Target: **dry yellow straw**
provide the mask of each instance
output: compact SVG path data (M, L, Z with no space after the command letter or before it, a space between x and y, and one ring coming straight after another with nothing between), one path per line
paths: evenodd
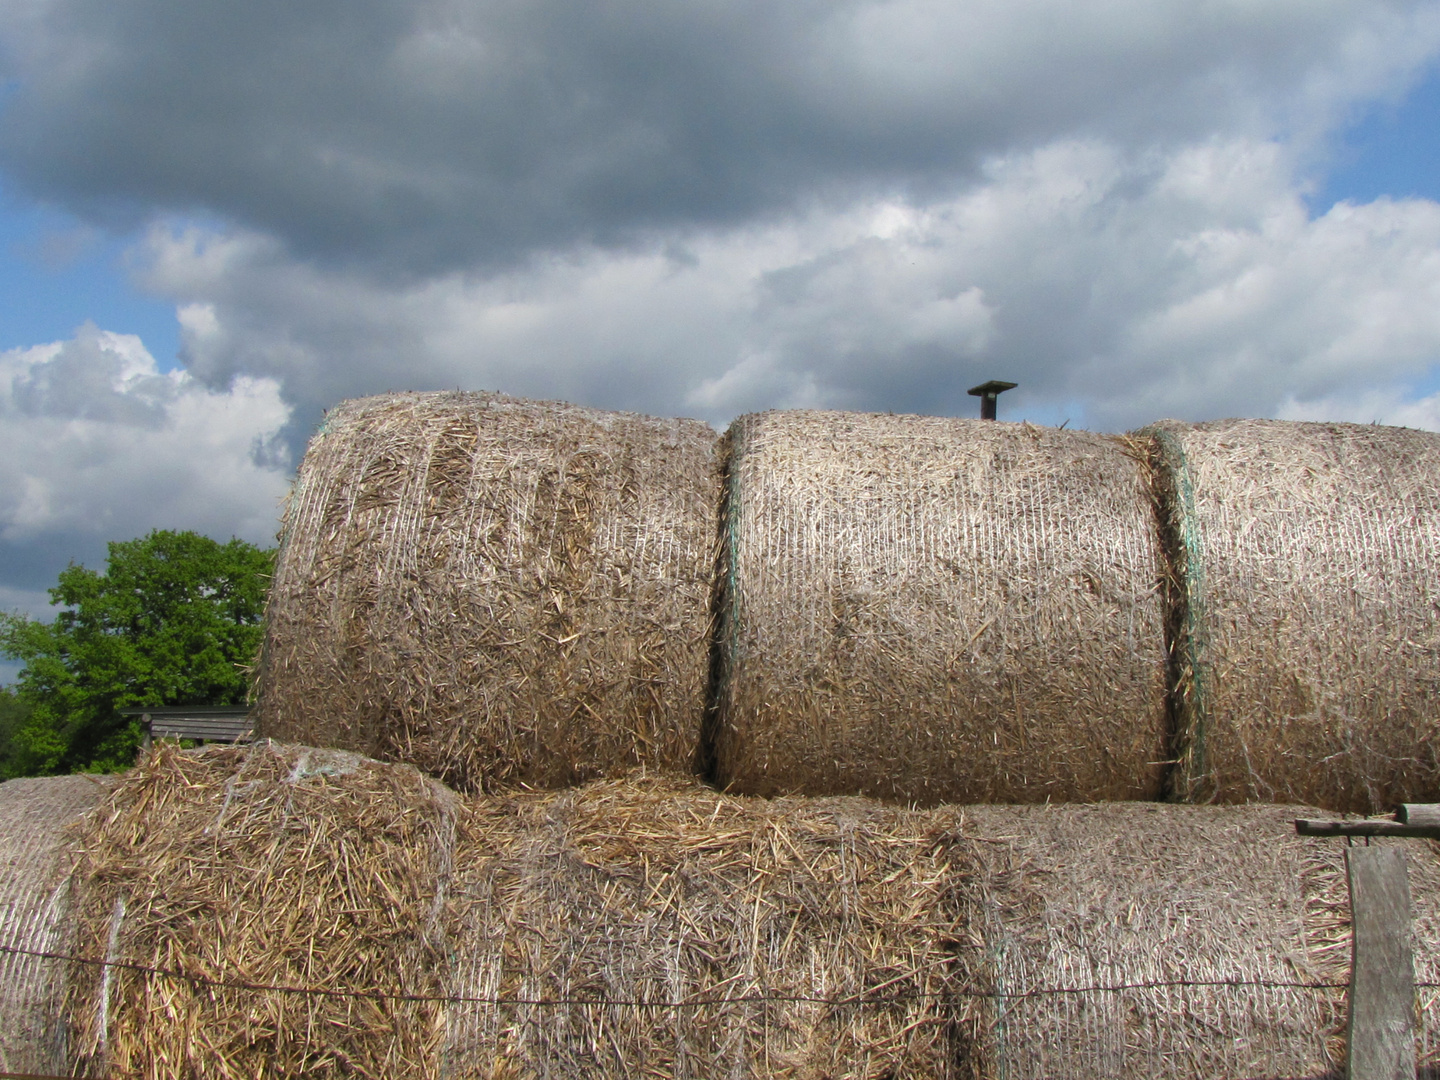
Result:
M716 738L719 782L744 793L852 793L915 802L1155 798L1160 793L1166 755L1165 670L1160 552L1144 470L1128 443L1115 437L1015 424L909 416L777 411L740 418L732 428L726 523L725 608L718 635L724 660Z
M1440 797L1440 434L1391 427L1243 420L1190 425L1168 422L1146 431L1156 442L1165 519L1179 569L1177 642L1181 758L1175 792L1188 800L1307 802L1337 810L1372 812Z
M1272 806L1202 807L1138 803L903 809L853 797L764 799L720 794L688 781L642 778L598 782L568 791L459 799L412 769L329 752L264 743L197 754L164 750L125 781L83 834L74 886L75 965L67 1014L87 1074L153 1078L270 1076L503 1077L1099 1077L1319 1076L1340 1060L1350 935L1340 843L1295 835L1290 819L1316 811ZM1407 849L1417 912L1417 980L1423 987L1440 977L1440 861L1425 841L1389 841ZM1433 988L1422 989L1421 1064L1440 1059Z
M330 413L307 453L286 513L283 541L270 599L259 681L259 725L263 734L409 762L466 790L515 783L556 787L641 766L689 773L696 753L708 671L708 619L717 497L713 431L696 421L658 419L485 394L398 394L349 402Z

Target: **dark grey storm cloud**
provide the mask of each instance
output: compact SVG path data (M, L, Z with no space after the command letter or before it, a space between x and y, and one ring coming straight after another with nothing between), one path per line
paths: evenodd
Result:
M959 3L924 0L255 0L40 0L0 16L12 89L0 113L0 168L31 193L115 223L167 212L206 213L280 239L295 255L401 275L509 263L529 252L636 240L667 229L722 227L886 191L924 202L970 180L986 155L1026 149L1063 134L1176 144L1222 127L1283 127L1314 87L1316 71L1335 77L1425 8L1405 3L1278 0L1273 3L1005 0Z

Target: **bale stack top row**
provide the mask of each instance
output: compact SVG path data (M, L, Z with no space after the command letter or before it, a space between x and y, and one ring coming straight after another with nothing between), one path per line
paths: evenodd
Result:
M261 733L410 763L464 790L564 786L642 768L754 794L862 794L917 804L1124 799L1305 802L1350 811L1440 798L1435 722L1440 656L1440 435L1403 429L1258 421L1157 425L1125 437L965 419L778 411L742 417L720 438L707 426L477 393L368 398L338 407L312 442L288 505L258 681Z

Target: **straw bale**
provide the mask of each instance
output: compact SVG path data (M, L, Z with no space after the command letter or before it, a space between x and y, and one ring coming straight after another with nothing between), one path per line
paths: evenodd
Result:
M1440 948L1436 948L1440 940L1440 845L1432 841L1385 838L1372 841L1383 846L1394 846L1405 850L1413 908L1414 976L1417 990L1416 1054L1417 1076L1423 1080L1434 1080L1440 1076ZM1350 949L1349 933L1345 937L1345 949Z
M184 752L162 747L122 785L82 841L76 880L83 960L138 964L218 981L458 998L451 1002L329 998L204 985L152 971L78 966L67 1006L82 1071L120 1077L370 1076L374 1077L639 1076L946 1076L960 1003L950 995L955 957L948 840L931 836L924 815L856 800L786 804L726 797L697 785L654 779L602 782L568 792L460 802L410 768L264 741L250 747ZM709 1006L526 1005L524 999L597 998L655 1003L714 998ZM810 994L821 1001L736 1001L756 992ZM842 1000L866 992L878 1000L864 1005ZM506 1005L464 1000L499 995Z
M1440 800L1440 677L1440 434L1388 427L1234 419L1192 426L1169 421L1146 430L1156 444L1157 483L1176 568L1174 644L1180 759L1174 783L1176 796L1195 801L1307 802L1341 811L1375 812L1405 801Z
M397 394L347 402L331 412L307 452L287 508L258 681L260 734L408 762L466 791L513 783L559 787L640 766L686 773L693 768L708 677L708 622L717 497L714 431L697 421L659 419L479 393Z
M724 531L725 591L719 636L721 674L714 734L717 780L731 790L749 793L859 794L921 803L1152 798L1159 794L1167 755L1166 664L1160 584L1162 562L1145 475L1126 441L1110 436L1013 424L928 417L775 411L743 417L732 425Z
M230 981L414 996L343 998L208 985L112 966L109 983L78 967L66 1009L85 1074L152 1078L281 1075L486 1078L619 1077L953 1078L1322 1077L1341 1062L1350 931L1340 842L1295 836L1291 819L1316 813L1299 807L1130 804L901 808L856 797L755 799L656 776L597 782L573 790L458 799L410 768L270 743L193 752L162 749L122 785L83 836L75 886L81 954ZM1405 844L1414 881L1418 981L1440 982L1440 857L1427 841ZM1421 1062L1440 1060L1440 1012L1431 989L1421 989Z
M851 1078L952 1076L970 1000L956 993L968 984L958 953L955 841L923 814L856 799L773 802L722 795L695 785L651 780L597 783L578 790L474 806L471 858L461 861L471 931L463 940L459 990L466 997L500 997L506 1004L476 1007L457 1022L451 1053L458 1073L520 1077L738 1077ZM595 1001L556 1009L508 1001ZM603 1001L652 1003L646 1009Z
M231 1079L267 1076L433 1077L445 1029L444 1005L433 1000L295 994L263 989L222 988L135 967L97 967L100 961L148 967L204 979L377 994L444 995L448 942L445 898L458 802L452 792L409 767L378 764L348 753L262 743L187 753L165 744L122 782L81 841L75 907L82 964L74 965L67 1008L78 1067L86 1076Z
M969 918L985 944L984 985L994 992L980 1021L977 1074L1013 1080L1106 1080L1118 1077L1332 1077L1344 1057L1345 990L1254 983L1347 984L1349 980L1350 926L1341 843L1295 836L1292 818L1317 814L1291 807L1202 807L1119 802L1101 806L973 807L965 809L967 834L979 842ZM1028 994L1038 989L1093 986L1130 988L1084 994ZM1184 985L1229 980L1252 985Z
M462 885L475 927L462 948L461 993L477 997L681 1001L714 998L716 986L733 1000L703 1008L636 1010L615 1006L485 1006L458 1019L452 1060L461 1074L473 1063L504 1076L660 1076L1045 1078L1320 1077L1343 1061L1344 985L1348 978L1349 942L1341 844L1294 836L1292 808L1128 804L942 808L907 812L858 798L755 800L651 783L605 784L481 808L479 874ZM842 1006L734 1000L766 993L852 1002ZM1319 986L1148 985L1232 980Z
M111 785L107 777L69 776L50 778L11 780L0 784L0 947L61 954L69 947L69 870L66 828L94 808ZM65 1030L58 1020L65 987L64 967L32 955L0 952L0 1073L60 1074L66 1063Z

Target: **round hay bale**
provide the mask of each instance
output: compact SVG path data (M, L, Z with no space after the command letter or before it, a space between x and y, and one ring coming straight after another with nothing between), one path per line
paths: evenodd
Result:
M67 1072L66 1028L60 1019L68 969L64 963L35 953L65 954L72 945L72 923L69 917L70 862L66 829L92 810L110 788L108 777L68 776L51 778L11 780L0 784L0 1073L60 1075Z
M911 1076L1007 1080L1322 1076L1343 1059L1344 993L1350 955L1341 844L1295 836L1292 808L1118 804L902 809L857 798L759 800L649 781L596 783L574 791L473 804L474 853L456 864L472 902L456 987L462 996L501 1001L457 1012L452 1047L457 1072L503 1063L503 1076ZM1424 1020L1433 1031L1440 1011L1430 1004Z
M1292 819L1311 813L1291 806L1196 807L1132 802L1096 806L974 807L965 809L965 835L975 841L966 919L985 953L976 983L990 992L973 1024L975 1075L1013 1080L1104 1080L1126 1077L1320 1077L1341 1075L1345 1058L1346 986L1349 982L1350 921L1342 842L1296 836ZM1424 1027L1435 1032L1440 1014L1431 1000L1424 1012ZM1425 842L1415 842L1415 856L1436 863ZM1440 911L1439 894L1424 901L1428 909Z
M450 916L445 902L460 803L453 793L411 767L383 764L347 752L261 743L188 753L165 743L124 780L79 839L74 892L78 950L66 1004L76 1075L185 1080L189 1078L334 1077L432 1078L444 1039Z
M722 795L693 783L650 779L600 782L570 791L473 803L466 857L455 862L468 903L456 974L458 994L478 1000L456 1018L451 1050L455 1071L505 1076L682 1077L958 1077L954 1064L960 1028L977 1003L959 993L968 981L956 947L964 937L957 872L966 861L940 818L861 800L765 800Z
M1177 797L1194 801L1306 802L1336 810L1367 812L1440 799L1440 509L1440 435L1401 428L1259 420L1231 420L1192 425L1169 422L1146 429L1156 445L1157 488L1175 564L1177 711L1180 752L1174 787Z
M330 413L306 454L287 508L259 673L258 725L263 735L409 762L468 791L509 783L556 787L640 766L679 772L692 771L707 684L709 601L718 496L714 431L697 421L659 419L486 394L399 394L348 402Z
M1350 925L1340 842L1294 835L1296 808L1143 804L901 808L857 798L767 800L719 794L696 783L650 777L598 782L576 789L461 800L408 767L266 742L190 753L163 747L121 785L80 838L74 887L78 962L64 1016L75 1032L73 1074L235 1078L269 1075L425 1077L637 1076L912 1076L1002 1079L1332 1075L1342 1059ZM1388 841L1406 847L1414 883L1416 980L1433 983L1440 972L1440 857L1427 841ZM1440 1058L1440 1006L1426 993L1420 1011L1420 1065Z
M1155 798L1160 794L1166 754L1166 664L1160 584L1162 562L1145 474L1126 441L1111 436L989 421L819 412L774 412L741 417L731 428L726 507L718 714L713 732L717 780L731 790L750 793L853 793L921 803Z

